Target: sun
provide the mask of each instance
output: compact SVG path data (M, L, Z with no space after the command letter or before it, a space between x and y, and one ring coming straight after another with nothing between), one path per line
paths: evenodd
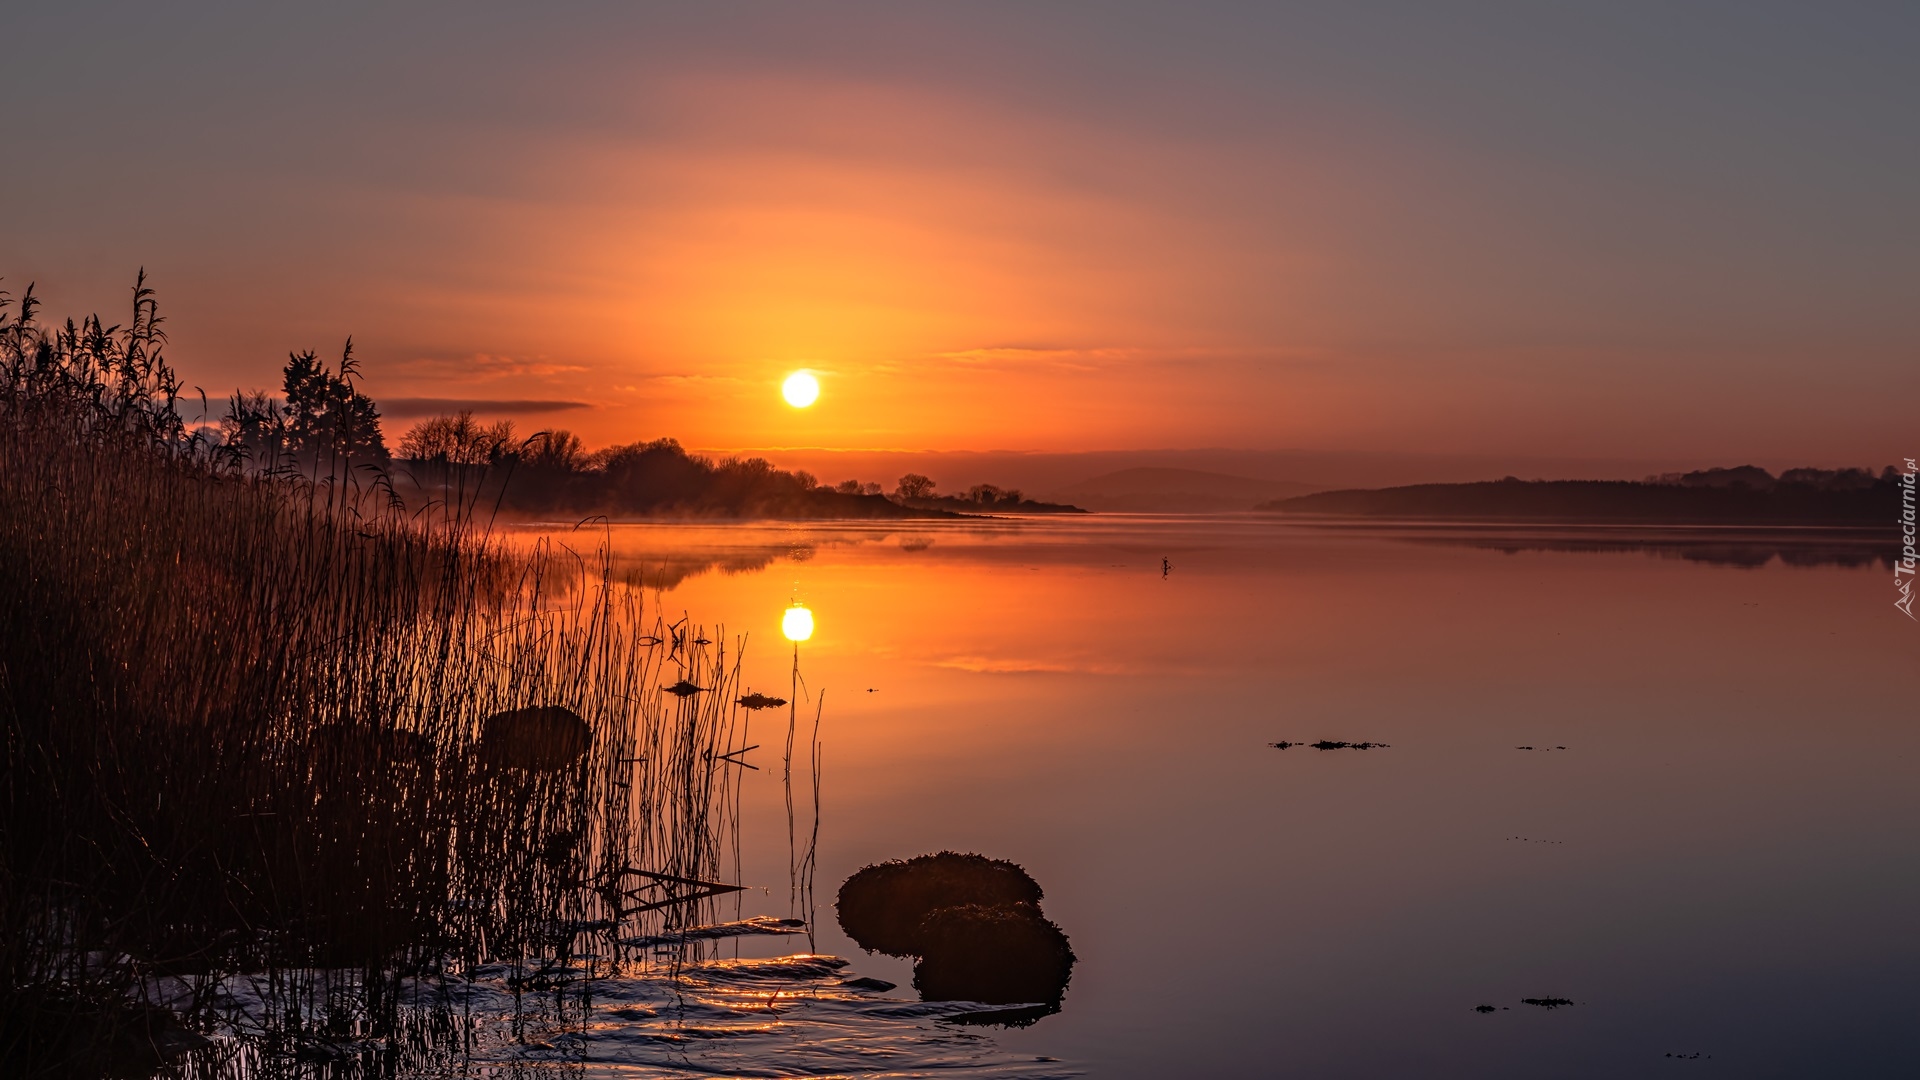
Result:
M813 374L804 370L793 373L786 378L782 386L782 393L787 403L796 408L806 408L816 401L820 392L819 382Z

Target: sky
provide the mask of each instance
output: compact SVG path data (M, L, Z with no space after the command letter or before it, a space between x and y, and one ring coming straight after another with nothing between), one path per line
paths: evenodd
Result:
M273 387L289 349L336 357L349 334L392 441L420 417L465 405L529 431L564 426L596 446L666 436L705 449L1047 451L1207 448L1727 463L1883 464L1914 453L1920 349L1919 192L1920 8L1910 4L1107 3L242 5L46 4L10 13L0 87L9 135L0 144L0 290L36 283L49 315L121 311L137 268L158 288L177 369L216 400L237 387ZM780 379L803 367L819 374L822 397L807 411L781 402Z

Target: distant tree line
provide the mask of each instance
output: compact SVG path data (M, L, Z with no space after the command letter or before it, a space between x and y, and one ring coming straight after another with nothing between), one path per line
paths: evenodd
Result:
M1714 468L1683 473L1665 473L1647 477L1645 482L1652 485L1698 488L1715 488L1769 491L1779 487L1801 487L1824 491L1866 491L1881 482L1896 483L1899 475L1888 465L1878 477L1868 468L1821 469L1808 467L1784 470L1777 478L1765 469L1750 464L1731 468Z
M806 470L780 470L763 458L713 458L689 452L675 439L665 438L586 451L579 437L565 430L540 431L522 439L511 420L484 424L465 411L420 422L401 438L398 461L417 484L442 483L465 470L483 467L503 478L502 505L513 512L537 515L649 516L654 515L867 518L1054 509L1053 505L1030 502L1017 490L979 484L959 496L940 496L932 479L920 474L906 473L888 494L879 483L850 479L828 487Z
M1892 521L1898 502L1898 473L1889 467L1876 475L1871 469L1790 469L1777 477L1756 466L1651 476L1644 481L1524 480L1509 476L1499 481L1321 492L1262 504L1258 509L1293 514L1483 520L1630 521L1683 524L1882 523Z
M939 495L934 479L914 472L902 476L889 494L880 483L850 479L827 488L805 470L780 470L763 458L711 458L689 452L671 437L588 451L578 436L566 430L545 430L522 436L511 419L483 423L469 409L423 420L400 436L397 454L388 453L376 404L357 388L358 371L349 339L337 369L329 368L311 351L289 354L278 399L264 390L234 393L219 428L223 453L256 468L324 470L371 466L391 475L396 492L426 497L452 483L471 491L489 486L502 509L528 515L557 515L871 518L1002 512L1059 512L1075 508L1027 500L1019 490L981 483L955 495Z

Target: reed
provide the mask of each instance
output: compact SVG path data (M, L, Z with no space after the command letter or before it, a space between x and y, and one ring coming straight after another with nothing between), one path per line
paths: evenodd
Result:
M100 1074L150 1054L173 1016L245 1032L270 1058L322 1037L419 1034L402 1007L410 977L496 960L536 969L571 954L582 934L627 935L697 921L710 908L738 801L731 754L746 746L745 713L734 704L739 650L643 609L641 593L615 574L608 550L515 542L490 530L481 485L442 487L432 500L403 503L379 463L332 456L247 461L193 432L180 416L181 384L163 357L163 321L142 276L129 323L38 324L31 290L14 306L0 293L0 951L0 1059L8 1076ZM498 715L526 709L564 710L585 726L577 751L501 742ZM238 1012L224 991L242 973L260 990L256 1007ZM660 689L683 679L702 691L678 697Z

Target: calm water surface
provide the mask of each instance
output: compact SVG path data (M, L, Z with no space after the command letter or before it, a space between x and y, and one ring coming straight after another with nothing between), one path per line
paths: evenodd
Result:
M1380 1077L1920 1076L1920 726L1920 629L1892 609L1891 573L1855 538L1827 535L1306 528L1253 519L1096 518L898 526L619 526L611 532L624 569L640 571L666 609L747 637L745 684L786 697L793 657L779 627L790 600L813 609L817 633L799 649L806 687L824 703L817 951L851 960L844 973L890 979L911 1002L909 963L862 952L841 934L830 907L838 883L863 864L949 848L1016 860L1036 877L1080 958L1062 1012L1023 1030L967 1031L964 1051L996 1075ZM743 914L788 914L787 825L778 772L786 717L760 714L744 793L743 878ZM759 1035L830 1036L843 1055L806 1071L914 1071L887 1043L919 1014L881 1003L885 1024L824 1005L771 1019ZM781 1075L778 1060L695 1046L675 1050L688 1073ZM618 1017L586 1054L619 1072ZM1388 742L1368 752L1268 745L1321 739ZM742 946L744 957L800 951L781 939ZM1570 998L1550 1011L1521 998Z

